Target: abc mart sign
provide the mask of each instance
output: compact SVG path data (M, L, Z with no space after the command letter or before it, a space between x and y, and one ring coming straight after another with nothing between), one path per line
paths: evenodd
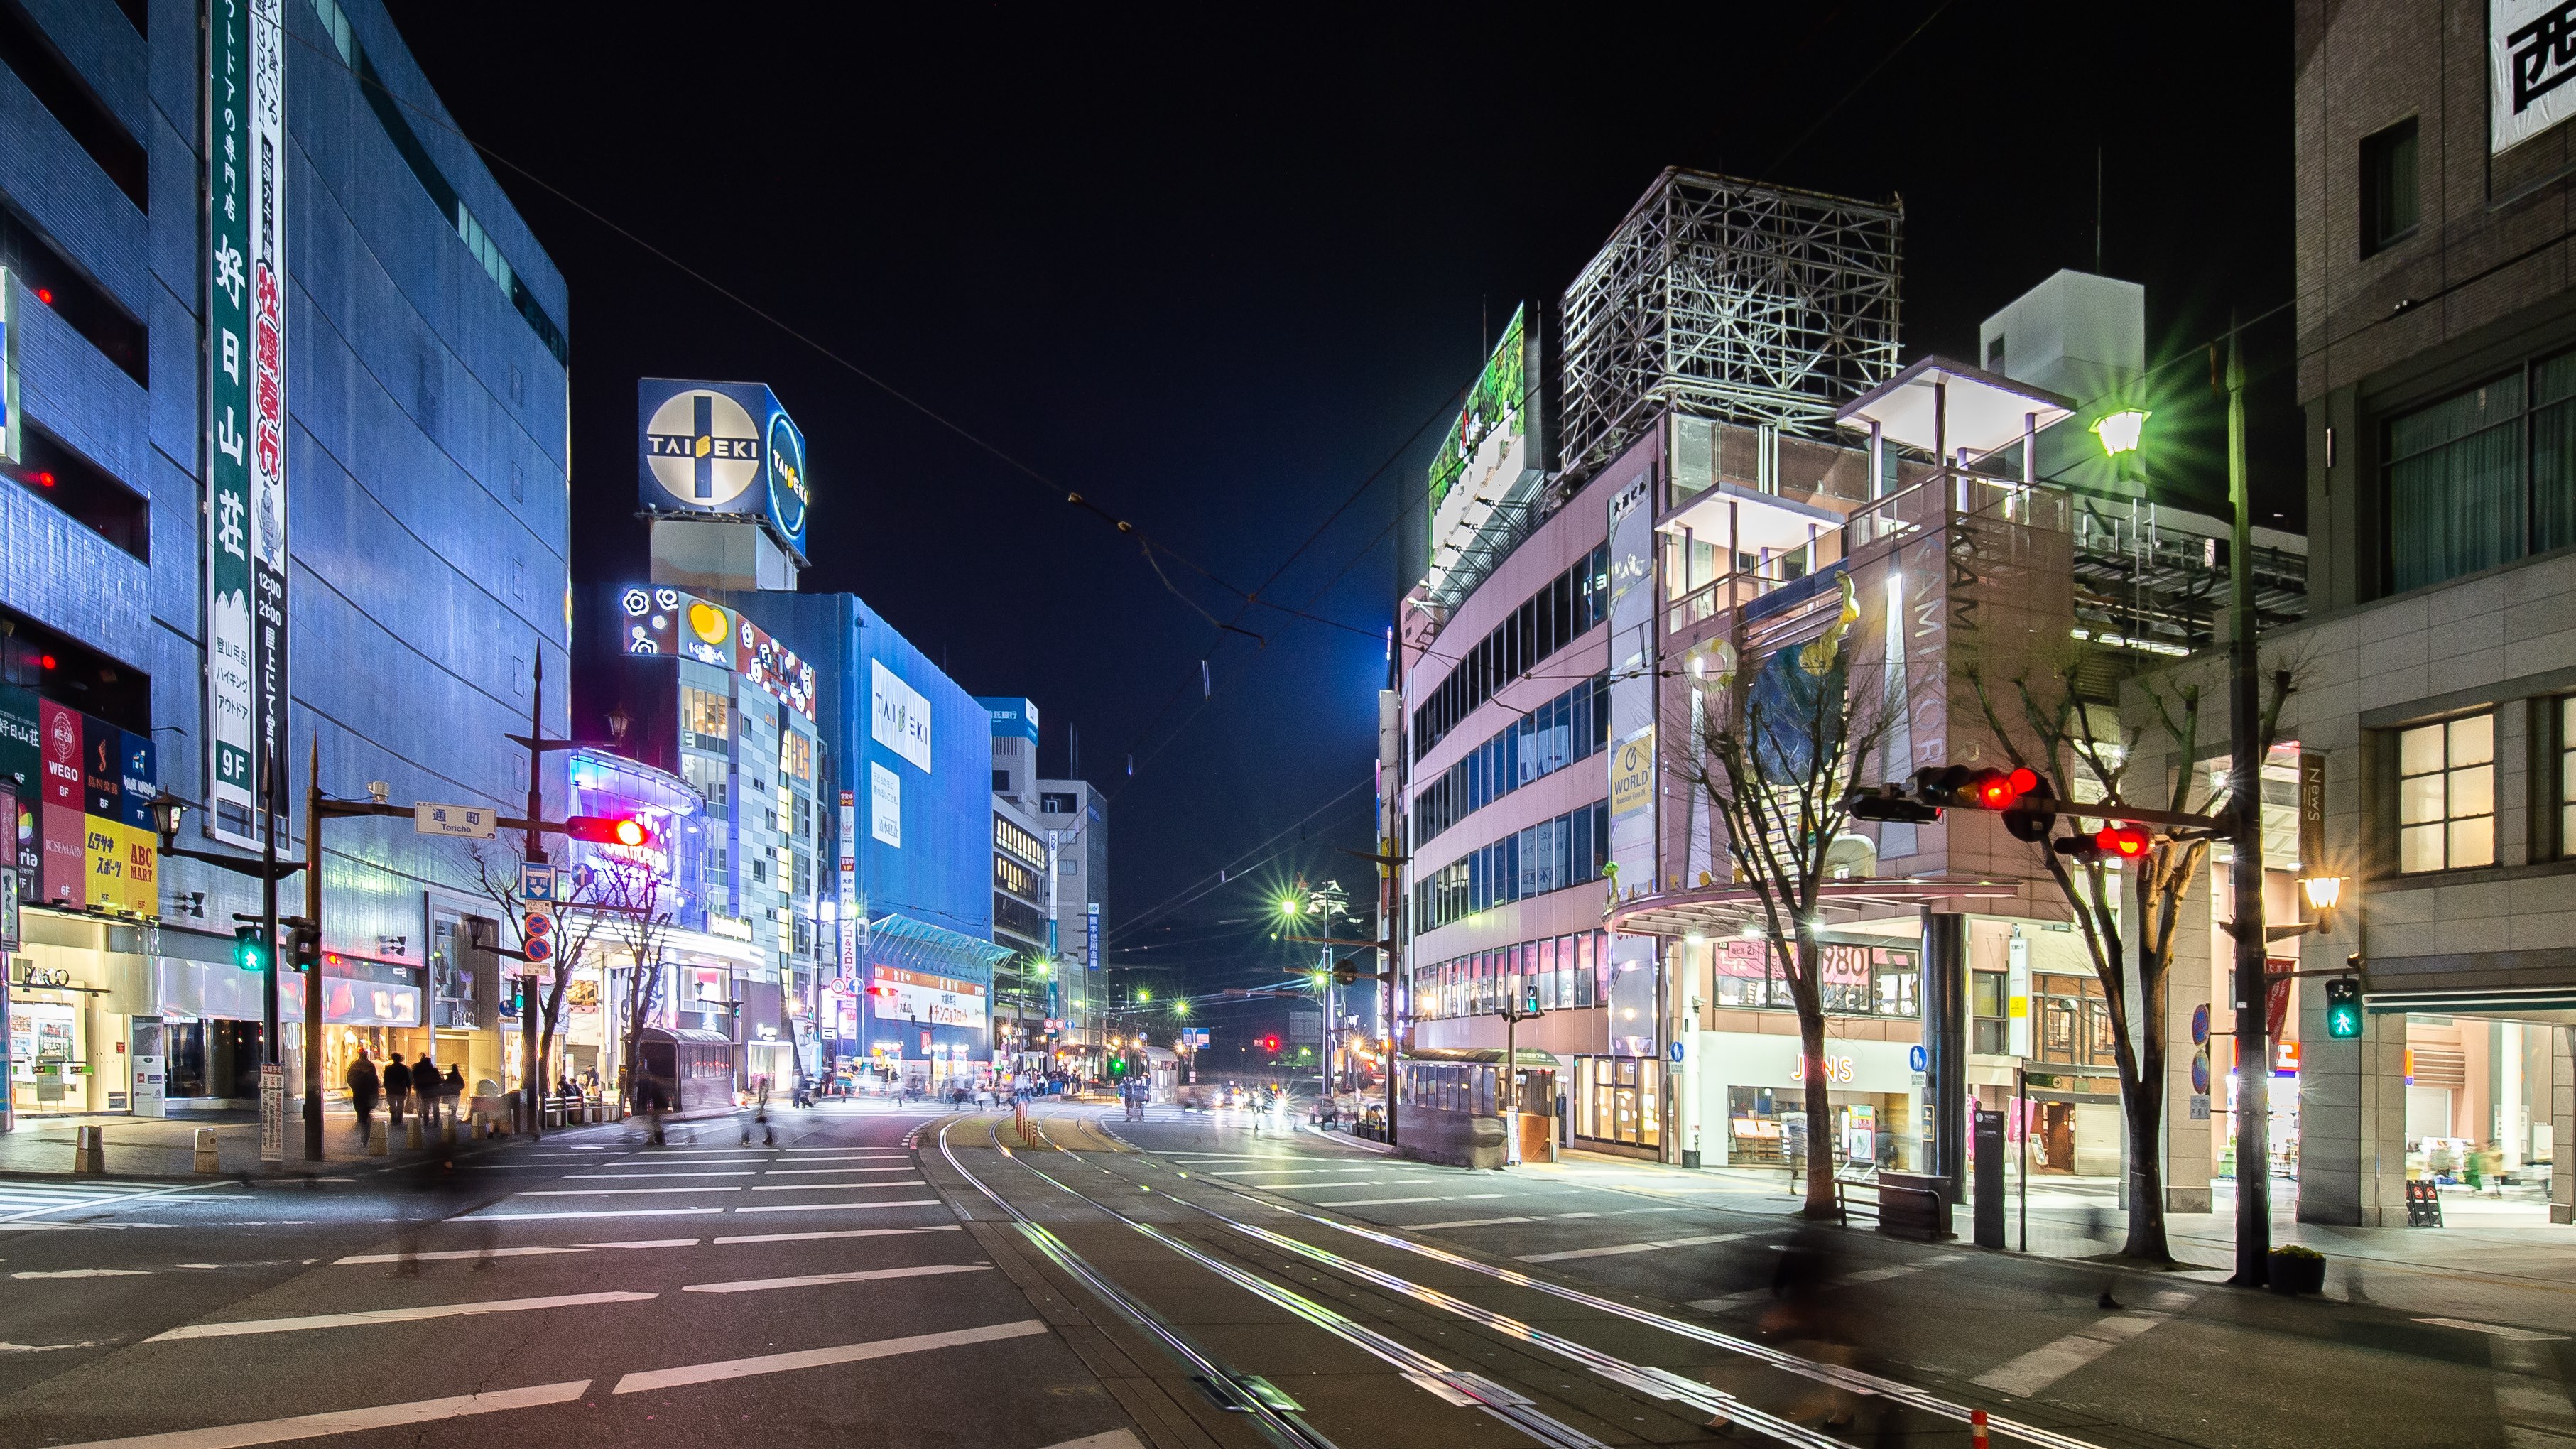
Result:
M784 549L804 562L810 493L804 435L765 384L642 379L638 395L640 503L646 515L738 517L761 522Z

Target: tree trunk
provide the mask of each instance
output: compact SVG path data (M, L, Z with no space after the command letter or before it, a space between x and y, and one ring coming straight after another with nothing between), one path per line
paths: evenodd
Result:
M1806 1111L1806 1190L1803 1214L1813 1219L1835 1216L1834 1183L1836 1151L1832 1129L1832 1112L1826 1080L1825 1025L1814 985L1817 953L1813 943L1802 940L1799 947L1809 988L1797 993L1803 1068L1802 1073Z
M568 972L559 970L554 973L550 988L543 1000L541 1008L541 1025L537 1066L539 1073L539 1095L544 1095L546 1066L550 1062L558 1027L559 1015L568 980Z
M2126 1237L2121 1251L2124 1257L2160 1264L2172 1262L2166 1235L2162 1162L2159 1150L2162 1107L2161 1083L2146 1086L2122 1080L2122 1106L2128 1131L2127 1178L2129 1190Z

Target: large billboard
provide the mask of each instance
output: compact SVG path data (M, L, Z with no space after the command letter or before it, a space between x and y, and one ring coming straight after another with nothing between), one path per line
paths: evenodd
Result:
M620 652L632 655L680 657L732 672L811 722L817 718L817 685L814 667L736 611L677 589L638 585L618 590Z
M2547 131L2576 113L2576 62L2576 15L2563 0L2489 0L2488 32L2491 154L2502 152Z
M638 397L640 503L646 514L737 517L761 523L781 547L803 563L810 493L803 434L765 384L641 379Z
M1455 565L1498 507L1545 469L1545 452L1537 384L1542 376L1537 337L1523 308L1516 309L1436 453L1429 472L1431 574L1437 579Z
M157 845L148 804L157 792L156 750L149 738L12 686L0 686L0 780L14 787L16 817L8 821L12 849L0 865L18 865L24 899L147 917L158 914Z

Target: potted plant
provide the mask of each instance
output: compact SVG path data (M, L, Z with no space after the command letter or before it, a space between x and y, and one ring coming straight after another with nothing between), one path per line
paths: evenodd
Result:
M2272 1248L2268 1258L2267 1281L2272 1290L2286 1294L2318 1293L2323 1287L2326 1261L2323 1255L2305 1246L2290 1244Z

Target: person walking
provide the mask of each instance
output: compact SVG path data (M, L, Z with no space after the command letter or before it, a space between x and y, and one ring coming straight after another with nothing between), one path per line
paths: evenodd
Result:
M439 1070L430 1053L425 1050L413 1065L409 1078L416 1111L421 1121L424 1132L434 1137L439 1128Z
M345 1079L358 1124L361 1147L372 1145L372 1118L380 1092L380 1078L366 1048L361 1047L346 1072Z
M453 1132L460 1120L465 1084L460 1068L450 1063L440 1087L440 1094L443 1098L448 1130Z
M380 1075L388 1114L389 1138L399 1131L411 1092L412 1074L399 1051L390 1052L388 1063Z

